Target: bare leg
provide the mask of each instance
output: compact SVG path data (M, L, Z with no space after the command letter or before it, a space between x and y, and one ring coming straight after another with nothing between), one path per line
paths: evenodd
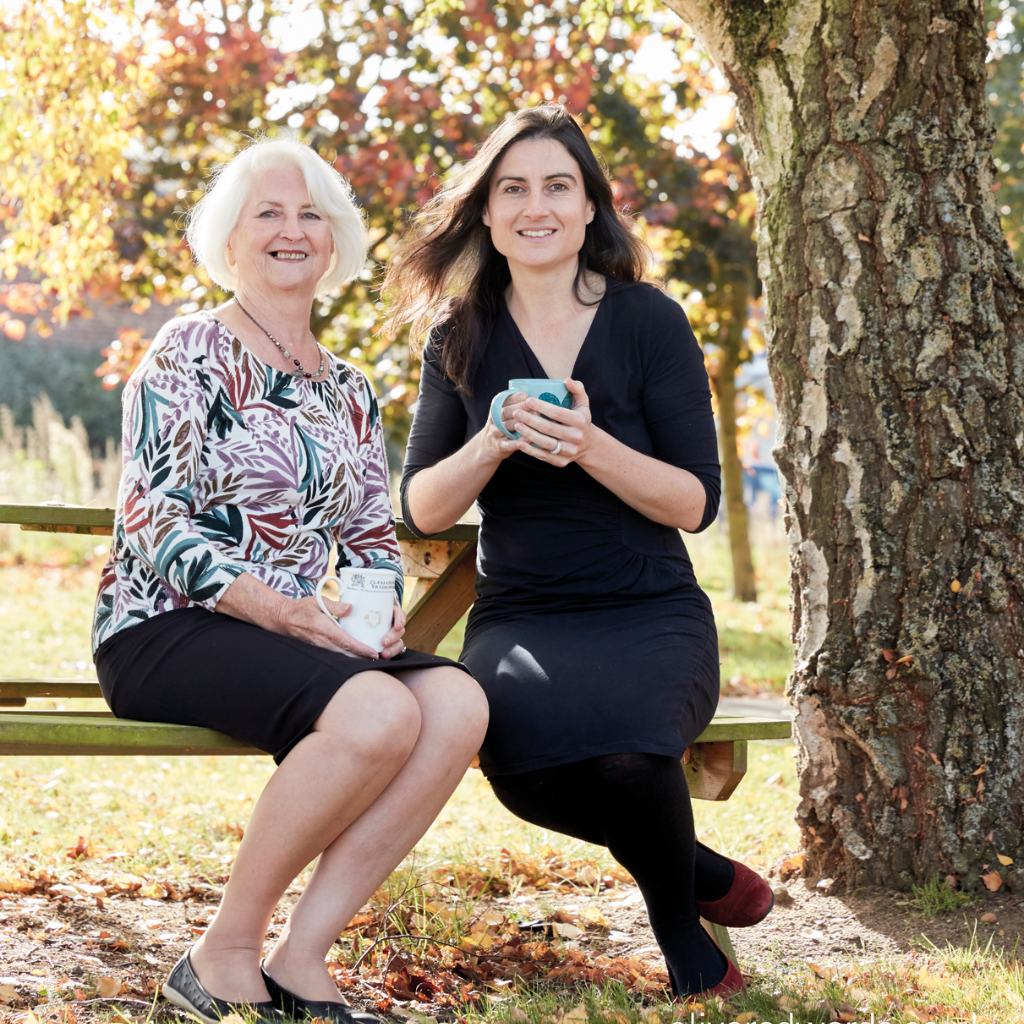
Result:
M420 707L408 688L393 675L369 670L351 677L337 692L314 724L313 732L295 746L271 778L256 805L241 844L215 921L192 949L192 963L204 987L215 997L231 1001L266 1001L269 997L258 969L264 938L273 911L289 883L376 800L410 756L420 731Z
M413 847L441 811L478 749L487 726L487 703L482 691L471 677L454 667L405 672L402 679L419 704L422 724L416 746L400 771L373 804L323 852L284 932L267 960L267 972L281 985L305 999L337 1001L341 998L325 966L325 957L347 923Z

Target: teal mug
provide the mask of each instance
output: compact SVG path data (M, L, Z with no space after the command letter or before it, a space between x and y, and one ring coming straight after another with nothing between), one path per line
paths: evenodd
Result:
M565 408L572 408L572 397L565 385L564 381L549 379L525 378L510 380L508 389L497 394L492 401L490 409L491 420L495 426L511 439L520 439L520 433L509 431L503 424L501 412L505 401L512 395L518 393L525 393L529 396Z

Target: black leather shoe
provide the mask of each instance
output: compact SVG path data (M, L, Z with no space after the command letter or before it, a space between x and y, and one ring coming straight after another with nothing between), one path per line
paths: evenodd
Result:
M217 1024L230 1014L242 1015L248 1022L254 1018L257 1024L284 1024L284 1017L274 1002L234 1003L218 999L207 992L198 979L191 964L188 950L172 969L162 988L164 998L197 1018L205 1024Z
M261 974L273 1002L289 1020L302 1023L317 1018L337 1024L385 1024L380 1018L339 1001L306 1001L281 986L269 975L261 963Z

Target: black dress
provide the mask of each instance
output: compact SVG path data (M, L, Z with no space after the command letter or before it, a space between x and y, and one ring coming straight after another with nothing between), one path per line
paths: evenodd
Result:
M559 469L517 451L502 463L477 499L481 517L476 602L471 610L461 659L485 690L490 704L490 725L479 759L487 775L520 773L611 753L642 752L679 757L713 717L719 694L718 642L710 602L698 586L679 530L656 523L637 512L574 463ZM610 282L570 375L585 384L594 423L630 448L693 473L703 484L707 499L700 531L715 518L720 494L720 473L708 380L701 353L680 305L653 286ZM416 532L407 501L408 484L415 473L454 453L485 425L492 397L514 378L547 376L504 305L472 380L472 394L460 393L440 369L437 352L429 342L424 353L419 398L403 471L402 499L405 522Z

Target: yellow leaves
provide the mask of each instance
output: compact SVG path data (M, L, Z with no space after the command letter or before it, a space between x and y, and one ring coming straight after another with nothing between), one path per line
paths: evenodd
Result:
M954 579L950 585L950 588L953 593L957 593L961 590L961 585L959 581Z
M607 930L610 926L597 907L590 906L584 909L580 916L581 918L588 926Z
M88 12L84 4L62 4L60 18L44 0L32 0L16 7L8 6L0 18L0 27L11 44L6 51L12 58L0 65L0 137L5 141L0 158L0 194L8 198L1 218L8 235L0 255L0 270L11 280L22 266L38 273L43 289L52 289L63 297L57 313L65 320L73 298L105 263L114 238L110 222L117 213L116 181L127 181L126 149L136 133L134 117L156 80L131 43L115 54L102 34L112 21L128 29L129 39L137 24L129 0L112 0ZM129 65L134 89L124 85Z
M1009 866L1014 863L1013 859L1009 857L1002 854L997 854L997 858L1000 864L1004 866Z
M7 874L0 874L0 892L22 894L31 892L36 888L36 884L33 880L22 878Z
M164 886L158 882L151 882L144 885L138 890L138 894L145 898L160 900L165 899L168 894Z

